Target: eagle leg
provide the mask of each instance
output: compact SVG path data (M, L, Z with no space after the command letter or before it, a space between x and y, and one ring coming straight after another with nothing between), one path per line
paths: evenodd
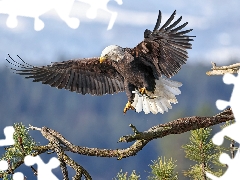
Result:
M136 88L137 87L132 84L126 81L124 81L125 89L128 99L128 101L124 108L123 113L126 114L126 112L130 109L134 110L135 109L132 105L132 102L133 104L135 94L132 92L135 91Z
M130 109L134 110L135 108L130 104L133 104L129 101L128 101L123 111L124 114L126 114L126 112Z

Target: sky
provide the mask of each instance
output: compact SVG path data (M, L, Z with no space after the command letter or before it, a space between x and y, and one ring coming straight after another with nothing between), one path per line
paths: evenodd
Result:
M240 7L240 1L236 0L227 1L219 0L204 0L200 1L184 0L156 1L152 0L148 1L140 1L136 0L128 1L123 0L118 2L103 0L93 6L95 1L87 1L93 3L91 6L82 0L74 1L68 5L64 0L59 1L58 5L62 3L63 7L57 8L55 0L47 1L33 0L37 2L29 4L28 0L17 1L22 3L16 4L16 0L0 0L0 37L1 41L0 46L0 59L6 64L5 60L8 54L15 58L19 54L24 60L38 64L44 64L56 61L61 57L64 60L76 58L99 56L104 48L111 44L115 44L125 47L133 47L143 40L143 33L146 28L152 30L155 24L159 9L163 14L163 21L164 23L174 10L177 10L176 18L183 16L182 22L190 22L186 28L191 28L195 29L189 34L196 35L192 50L189 50L189 63L201 62L209 65L211 61L218 63L227 64L227 60L239 59L240 55L240 37L239 33L240 23L240 13L237 8ZM72 26L75 30L68 26L71 20L62 21L61 16L72 18ZM35 31L37 25L43 28L39 31ZM110 30L108 30L111 17L112 19L112 25ZM8 28L11 23L16 28ZM37 17L34 22L33 16ZM112 16L115 12L115 17ZM94 8L100 8L95 10Z

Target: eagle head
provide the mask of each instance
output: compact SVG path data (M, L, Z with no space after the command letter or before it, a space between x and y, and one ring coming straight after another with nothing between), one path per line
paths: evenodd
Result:
M107 46L102 52L100 59L100 63L104 62L107 59L111 60L118 61L123 59L125 53L124 52L122 47L115 45L109 45L111 46Z

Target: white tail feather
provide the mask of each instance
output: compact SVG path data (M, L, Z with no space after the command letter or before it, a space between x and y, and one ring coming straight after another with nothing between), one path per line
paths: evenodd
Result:
M153 114L157 114L158 112L158 110L155 102L154 99L148 99L150 108L150 110Z
M167 90L172 93L172 94L177 95L181 94L181 92L178 88L174 87L172 87L166 86Z
M177 87L177 88L182 86L182 83L180 82L171 80L166 78L160 77L159 80L156 80L156 83L162 83L168 86L173 87Z
M148 99L147 98L143 98L143 110L145 113L146 114L150 113L150 109Z
M168 109L172 109L171 103L175 104L178 103L178 102L175 96L181 94L181 91L177 88L183 85L182 84L182 83L164 78L160 77L159 80L155 80L156 84L156 87L153 93L147 91L146 94L142 95L138 90L133 91L133 93L135 93L134 101L133 101L132 105L136 110L136 112L139 112L144 111L146 115L147 114L151 112L156 115L158 112L163 114L165 111L168 112Z
M133 106L136 110L136 112L141 112L143 108L142 104L143 106L143 96L141 97L140 95L138 98L138 101L135 107Z
M158 109L158 113L159 111L162 115L164 113L165 109L165 108L160 101L156 101L156 105Z

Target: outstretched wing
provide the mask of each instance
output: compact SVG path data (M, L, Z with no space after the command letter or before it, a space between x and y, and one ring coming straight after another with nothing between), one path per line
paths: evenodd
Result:
M165 75L166 77L170 77L174 75L179 71L181 67L187 60L188 56L187 49L191 49L192 45L190 42L194 40L191 38L196 36L189 36L185 34L189 33L192 29L181 31L188 23L187 22L177 27L182 18L182 16L175 21L171 24L177 11L174 11L170 18L166 22L162 27L160 27L161 21L161 10L159 13L157 21L153 31L146 29L144 33L144 40L140 43L134 48L132 49L132 53L136 56L146 65L151 67L153 71L156 78L160 76Z
M79 93L84 94L88 93L89 94L96 95L111 94L120 92L124 91L123 77L118 73L112 65L110 61L106 61L100 64L99 58L93 58L77 59L60 62L56 62L46 66L33 66L25 62L18 56L21 60L20 64L9 56L10 60L6 60L17 68L11 68L18 74L27 76L24 78L33 78L33 82L41 82L44 84L48 84L53 87L60 89L64 88L65 89Z

